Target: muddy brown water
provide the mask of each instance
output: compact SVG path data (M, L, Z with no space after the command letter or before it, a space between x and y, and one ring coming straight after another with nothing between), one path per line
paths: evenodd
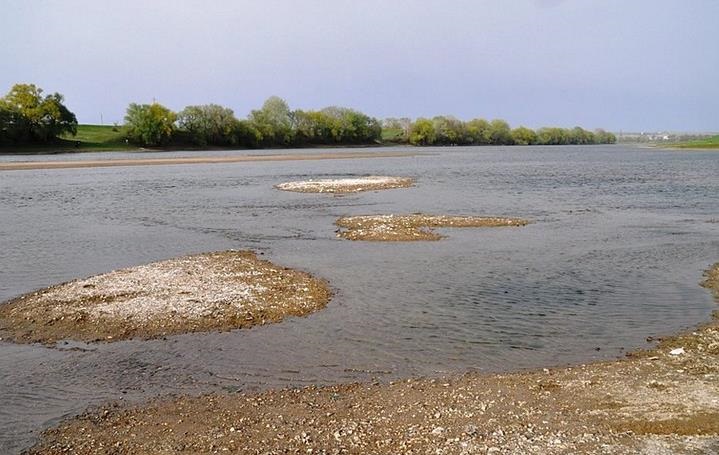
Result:
M647 346L646 337L675 332L705 320L716 306L708 292L698 286L702 271L719 258L719 153L648 150L618 146L546 147L421 149L421 156L365 159L32 170L0 172L0 301L60 282L181 255L225 249L251 249L280 264L305 270L330 281L336 295L327 308L310 316L247 330L105 344L60 343L56 348L0 342L0 453L15 453L32 444L41 430L65 417L110 400L136 401L160 395L214 391L254 391L272 387L357 381L469 371L505 371L618 357L630 349ZM521 229L454 229L443 241L389 244L338 240L333 223L339 216L414 212L441 214L522 217L534 222ZM341 196L281 192L272 188L275 183L312 178L344 178L371 174L417 177L416 187ZM99 159L104 154L0 157L0 161ZM142 154L148 157L223 155L236 152L176 152ZM137 158L139 154L113 154L118 158Z

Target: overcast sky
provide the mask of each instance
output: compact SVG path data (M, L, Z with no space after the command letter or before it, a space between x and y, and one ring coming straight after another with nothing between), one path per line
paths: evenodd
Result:
M371 0L201 1L160 0L84 1L0 0L0 91L5 94L15 82L33 82L49 92L61 92L81 123L121 122L128 103L157 101L177 111L190 104L218 103L232 108L241 119L271 95L283 96L293 108L312 109L332 105L350 106L375 117L453 115L466 120L476 117L507 119L511 125L603 127L614 131L669 130L719 131L719 0L645 1L610 0L380 1Z

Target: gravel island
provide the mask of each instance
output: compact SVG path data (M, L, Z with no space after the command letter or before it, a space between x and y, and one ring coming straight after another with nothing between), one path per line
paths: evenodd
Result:
M182 333L241 328L278 321L288 316L301 316L322 309L329 301L330 291L326 283L303 272L291 270L257 258L254 253L245 251L227 251L187 256L115 271L62 284L22 296L0 306L0 337L18 342L36 342L51 343L65 339L84 341L113 341L131 338L150 338Z
M528 224L527 220L515 218L468 216L442 216L418 214L410 215L370 215L342 217L335 222L337 226L345 229L339 231L337 235L342 238L350 240L385 241L404 241L441 240L443 236L433 231L432 228L489 227L499 227L524 226Z
M309 193L355 193L365 191L381 190L411 187L414 183L414 179L403 177L379 176L367 176L365 177L334 179L323 179L289 182L282 183L275 186L278 189L286 191Z

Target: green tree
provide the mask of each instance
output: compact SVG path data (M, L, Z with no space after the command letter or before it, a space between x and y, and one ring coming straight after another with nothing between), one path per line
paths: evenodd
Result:
M531 145L537 143L537 136L536 132L531 129L521 126L512 130L511 134L513 142L518 145Z
M552 127L545 127L539 129L537 133L538 137L537 143L543 145L564 145L568 143L568 137L567 130L562 128Z
M48 142L54 140L58 135L65 134L75 135L77 131L77 120L75 116L63 103L63 96L57 92L43 97L43 90L33 84L16 84L5 97L0 98L0 140L16 142Z
M596 143L603 144L612 144L616 143L616 136L612 133L606 131L602 129L597 129L594 133Z
M261 141L263 145L288 145L292 143L294 137L292 114L286 101L276 96L270 96L264 103L261 109L252 111L250 115L249 119L253 126L261 135Z
M511 130L509 124L505 121L500 119L496 119L491 121L490 126L490 140L491 144L498 145L510 145L513 143L512 140Z
M486 145L491 143L491 128L489 123L487 120L478 118L471 120L466 124L466 128L469 142L476 145Z
M409 142L413 145L431 145L435 143L436 139L436 134L433 123L431 120L424 118L418 118L412 125L410 129Z
M462 121L450 116L437 116L432 119L434 129L436 136L436 143L446 145L460 145L470 143L465 125Z
M232 110L215 104L208 105L188 106L178 114L177 119L179 127L185 131L190 141L199 145L233 145L238 144L240 140L237 135L238 121L235 117Z
M158 103L148 104L140 104L132 103L128 106L125 118L125 122L128 139L135 143L146 146L154 146L165 145L171 141L175 129L174 125L177 115L167 108Z

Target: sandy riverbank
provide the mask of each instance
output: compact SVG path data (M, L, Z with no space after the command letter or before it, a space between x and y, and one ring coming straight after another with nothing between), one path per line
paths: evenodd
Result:
M411 215L371 215L343 217L337 220L335 224L342 229L337 235L342 238L350 240L385 241L405 241L438 240L444 237L431 229L433 228L500 227L523 226L527 225L529 221L516 218L436 215L413 214Z
M123 159L42 161L8 162L0 162L0 171L46 169L96 168L101 167L128 166L172 165L187 164L213 164L272 161L295 161L344 159L383 158L416 156L418 153L406 152L328 152L326 153L308 153L227 156L220 157L206 156L162 158L143 158Z
M628 359L523 373L491 375L470 374L442 379L411 379L385 384L359 384L272 391L256 395L211 395L158 400L143 406L125 408L111 405L70 420L45 433L43 441L30 452L35 454L156 453L238 453L271 454L289 453L356 454L571 454L628 454L715 453L719 448L719 319L693 331L663 340L655 349L635 353ZM709 271L703 284L719 295L719 263Z
M286 191L308 193L353 193L367 191L403 188L409 187L414 184L414 180L410 178L387 176L367 176L363 177L336 179L322 179L281 183L275 186L278 189Z
M14 341L51 343L64 339L87 341L113 341L131 338L150 338L180 333L243 328L282 320L285 316L300 316L319 310L329 302L330 291L326 283L303 272L291 270L257 258L253 252L228 251L187 256L120 270L55 286L22 296L0 306L0 336Z

